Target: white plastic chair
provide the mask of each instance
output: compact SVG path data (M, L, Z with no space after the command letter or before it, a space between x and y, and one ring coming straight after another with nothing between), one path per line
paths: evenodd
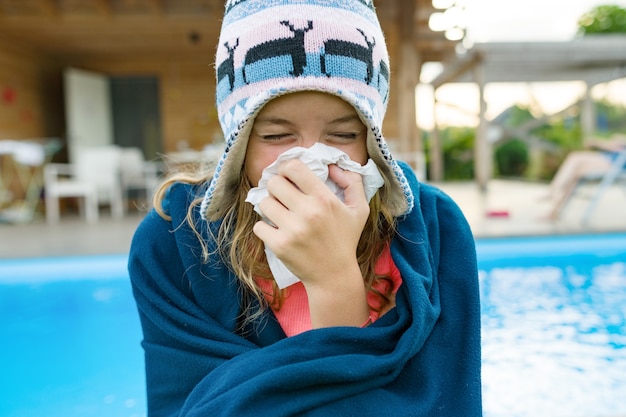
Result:
M121 149L121 183L125 207L127 207L131 192L138 191L145 199L149 201L158 184L159 178L159 165L155 162L145 160L142 150L137 147L125 147Z
M48 223L56 223L60 221L59 204L59 198L74 197L82 198L81 208L88 222L98 222L100 204L109 204L113 218L122 218L124 214L124 208L121 183L121 148L114 145L107 146L89 147L78 149L76 153L76 160L70 164L49 163L44 168L44 185L46 216Z

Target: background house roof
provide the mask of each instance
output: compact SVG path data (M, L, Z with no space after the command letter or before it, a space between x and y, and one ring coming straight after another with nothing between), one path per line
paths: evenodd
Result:
M444 84L454 82L475 82L473 70L479 66L485 83L494 82L541 82L564 81L585 81L589 86L626 77L626 35L596 35L578 38L565 42L508 42L478 43L466 52L445 63L442 73L431 82L432 87L437 88Z

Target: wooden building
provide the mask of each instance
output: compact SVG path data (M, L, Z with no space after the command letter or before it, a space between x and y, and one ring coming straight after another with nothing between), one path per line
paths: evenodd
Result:
M67 100L64 76L69 68L99 75L111 84L114 121L114 142L123 145L140 145L149 158L186 147L198 149L221 139L214 102L215 77L213 63L224 0L0 0L0 139L24 139L56 137L65 141L72 134L66 123ZM415 119L415 91L422 63L443 60L454 53L455 43L428 28L429 16L436 11L429 0L377 0L377 10L386 35L392 63L392 94L384 132L399 153L421 152L420 136ZM90 111L88 102L81 110Z

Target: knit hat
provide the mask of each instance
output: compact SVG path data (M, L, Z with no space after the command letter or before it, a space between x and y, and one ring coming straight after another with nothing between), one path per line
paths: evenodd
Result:
M382 125L388 101L389 87L389 60L384 38L372 0L228 0L226 6L216 56L216 100L219 119L226 141L225 151L217 165L201 206L201 215L211 221L223 217L221 209L233 199L242 171L248 139L255 117L270 100L289 93L304 91L316 91L328 93L342 98L353 106L364 124L368 127L367 146L369 156L375 161L385 180L385 187L390 187L387 203L395 216L405 214L413 208L413 196L403 172L391 155L382 134Z

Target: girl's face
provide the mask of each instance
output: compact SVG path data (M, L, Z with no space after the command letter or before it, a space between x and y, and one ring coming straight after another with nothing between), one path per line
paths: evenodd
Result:
M266 104L255 119L247 147L244 168L246 175L253 186L257 186L264 169L276 160L279 155L293 147L310 147L318 142L337 148L349 155L350 159L363 165L368 161L366 144L367 128L360 120L354 108L347 102L335 96L318 92L298 92L279 97Z

